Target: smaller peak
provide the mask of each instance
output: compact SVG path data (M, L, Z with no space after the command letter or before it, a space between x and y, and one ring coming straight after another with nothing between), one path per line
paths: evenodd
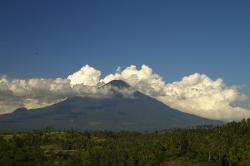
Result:
M128 83L122 80L113 80L111 81L105 85L110 85L114 87L121 88L129 88L130 86Z
M65 102L66 101L72 101L76 100L80 100L84 97L78 96L74 96L66 98Z
M17 109L13 112L16 113L20 113L28 111L28 109L24 107L22 107Z

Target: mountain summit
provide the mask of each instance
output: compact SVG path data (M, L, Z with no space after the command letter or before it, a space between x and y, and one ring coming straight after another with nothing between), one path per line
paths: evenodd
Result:
M131 87L129 84L122 80L113 80L108 83L104 85L107 86L111 86L119 88L127 88Z
M73 129L82 131L87 130L104 130L117 131L121 130L140 131L152 131L173 128L181 128L207 124L219 124L220 122L203 118L178 111L169 107L155 99L142 93L136 91L133 93L135 97L128 97L121 95L113 95L112 97L102 98L83 97L75 96L53 105L43 108L28 110L22 108L12 113L3 115L0 116L0 131L21 131L39 129L50 127L57 129ZM114 80L102 86L109 86L120 89L132 88L130 85L123 81L119 80ZM118 90L113 92L119 94Z

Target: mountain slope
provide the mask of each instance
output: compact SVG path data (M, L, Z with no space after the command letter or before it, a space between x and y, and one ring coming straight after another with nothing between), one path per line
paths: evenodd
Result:
M52 127L56 129L64 129L89 130L111 130L115 131L120 130L149 131L159 130L171 128L180 128L206 124L217 124L221 122L206 119L189 114L178 111L171 108L153 98L134 90L132 97L124 97L118 89L126 89L131 88L125 81L115 80L101 87L110 86L114 94L112 97L106 98L72 97L54 105L42 108L30 110L23 108L18 109L13 113L0 116L0 131L20 131L36 129L42 129L46 127Z

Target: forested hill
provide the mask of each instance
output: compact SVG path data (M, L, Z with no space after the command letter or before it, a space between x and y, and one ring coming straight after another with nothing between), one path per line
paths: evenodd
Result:
M236 123L236 122L229 123L222 126L215 127L203 126L192 129L175 129L170 131L149 133L123 132L86 132L62 131L56 131L49 129L42 131L36 131L24 133L6 133L0 135L0 165L70 165L105 165L109 166L130 165L171 165L175 166L190 165L245 165L249 165L250 161L250 119Z

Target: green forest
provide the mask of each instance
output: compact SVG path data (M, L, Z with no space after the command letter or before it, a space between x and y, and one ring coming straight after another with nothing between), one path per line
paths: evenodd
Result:
M250 119L239 122L231 122L227 124L219 126L202 126L186 129L175 129L163 131L159 131L152 133L144 133L120 131L121 132L97 131L88 132L68 131L58 131L48 128L41 131L10 133L0 133L0 166L9 165L27 166L30 165L56 165L61 166L65 165L102 166L132 166L137 165L146 166L157 165L161 166L168 165L176 166L201 165L213 166L217 165L228 166L226 165L234 166L241 165L250 166Z

